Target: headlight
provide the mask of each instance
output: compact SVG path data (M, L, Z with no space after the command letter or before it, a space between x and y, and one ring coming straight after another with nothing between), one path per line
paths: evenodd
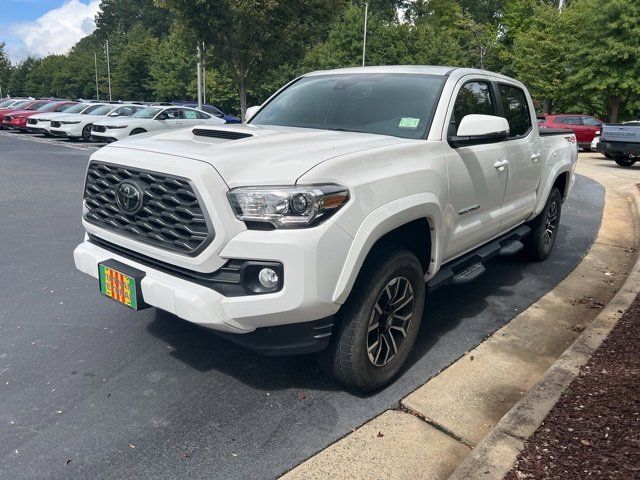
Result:
M232 208L238 219L247 222L257 222L270 224L277 228L303 228L317 224L332 215L348 201L349 193L347 189L339 185L329 184L327 185L295 186L289 187L242 187L231 190L227 194Z
M79 124L81 122L79 121L62 121L59 123L67 125L75 124Z
M108 129L122 129L127 127L127 125L108 125L110 126L105 126L107 130Z

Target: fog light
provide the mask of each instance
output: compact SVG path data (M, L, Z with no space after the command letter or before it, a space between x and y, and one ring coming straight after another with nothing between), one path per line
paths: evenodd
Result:
M264 268L260 270L258 275L258 279L261 285L267 289L271 289L277 286L279 281L279 278L277 273L274 269L270 268Z

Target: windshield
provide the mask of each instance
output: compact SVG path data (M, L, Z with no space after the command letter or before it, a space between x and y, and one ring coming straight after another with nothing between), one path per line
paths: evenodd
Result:
M92 105L88 107L84 110L83 109L82 114L90 114L97 109L102 107L104 105L99 105L99 104L97 105Z
M103 106L98 106L98 107L89 111L85 111L84 113L87 113L91 115L106 115L110 112L115 108L113 105L101 105Z
M47 111L49 110L58 104L58 102L49 102L36 108L36 110L41 111Z
M42 106L47 105L45 104L49 102L43 101L39 101L41 102L35 102L24 108L27 110L37 110Z
M78 103L80 104L75 104L64 110L65 113L78 113L82 112L86 107L87 109L87 104L86 104Z
M163 110L163 108L153 107L147 107L140 110L139 110L132 115L131 114L131 118L145 118L147 119L152 118L161 111Z
M15 100L14 100L8 99L10 100L6 100L0 103L0 108L7 107L11 105L11 104L15 102Z
M360 132L395 136L414 139L425 138L445 79L441 76L404 74L334 74L303 77L285 90L269 103L251 120L251 124L284 126Z
M14 109L19 109L28 105L33 101L31 100L23 100L12 105L11 108Z

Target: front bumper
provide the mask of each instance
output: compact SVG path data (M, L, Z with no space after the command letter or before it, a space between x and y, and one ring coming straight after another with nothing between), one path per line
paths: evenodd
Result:
M621 142L601 141L597 145L597 151L608 154L613 155L618 154L628 156L640 156L640 143Z
M49 131L51 135L58 137L71 138L78 138L82 137L82 126L78 125L63 125L59 127L51 127Z
M112 258L146 273L141 282L142 293L146 303L203 327L229 333L249 333L262 328L290 325L312 321L333 316L341 306L331 300L336 280L339 276L352 240L339 226L328 222L311 230L243 231L228 242L220 253L220 257L227 259L247 259L278 262L283 265L284 281L281 291L256 295L226 296L211 288L150 266L86 240L75 249L74 258L77 269L94 277L98 278L98 263Z

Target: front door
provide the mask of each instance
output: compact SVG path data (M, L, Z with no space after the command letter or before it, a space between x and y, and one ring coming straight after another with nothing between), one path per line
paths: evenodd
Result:
M446 216L447 230L446 248L443 261L448 261L485 242L498 235L500 231L502 215L501 208L507 181L508 169L503 165L508 156L505 142L498 142L454 148L445 139L443 146L449 180L449 203ZM461 79L454 92L456 100L448 113L446 138L456 134L459 123L465 115L473 114L498 115L496 99L489 79L469 79Z

